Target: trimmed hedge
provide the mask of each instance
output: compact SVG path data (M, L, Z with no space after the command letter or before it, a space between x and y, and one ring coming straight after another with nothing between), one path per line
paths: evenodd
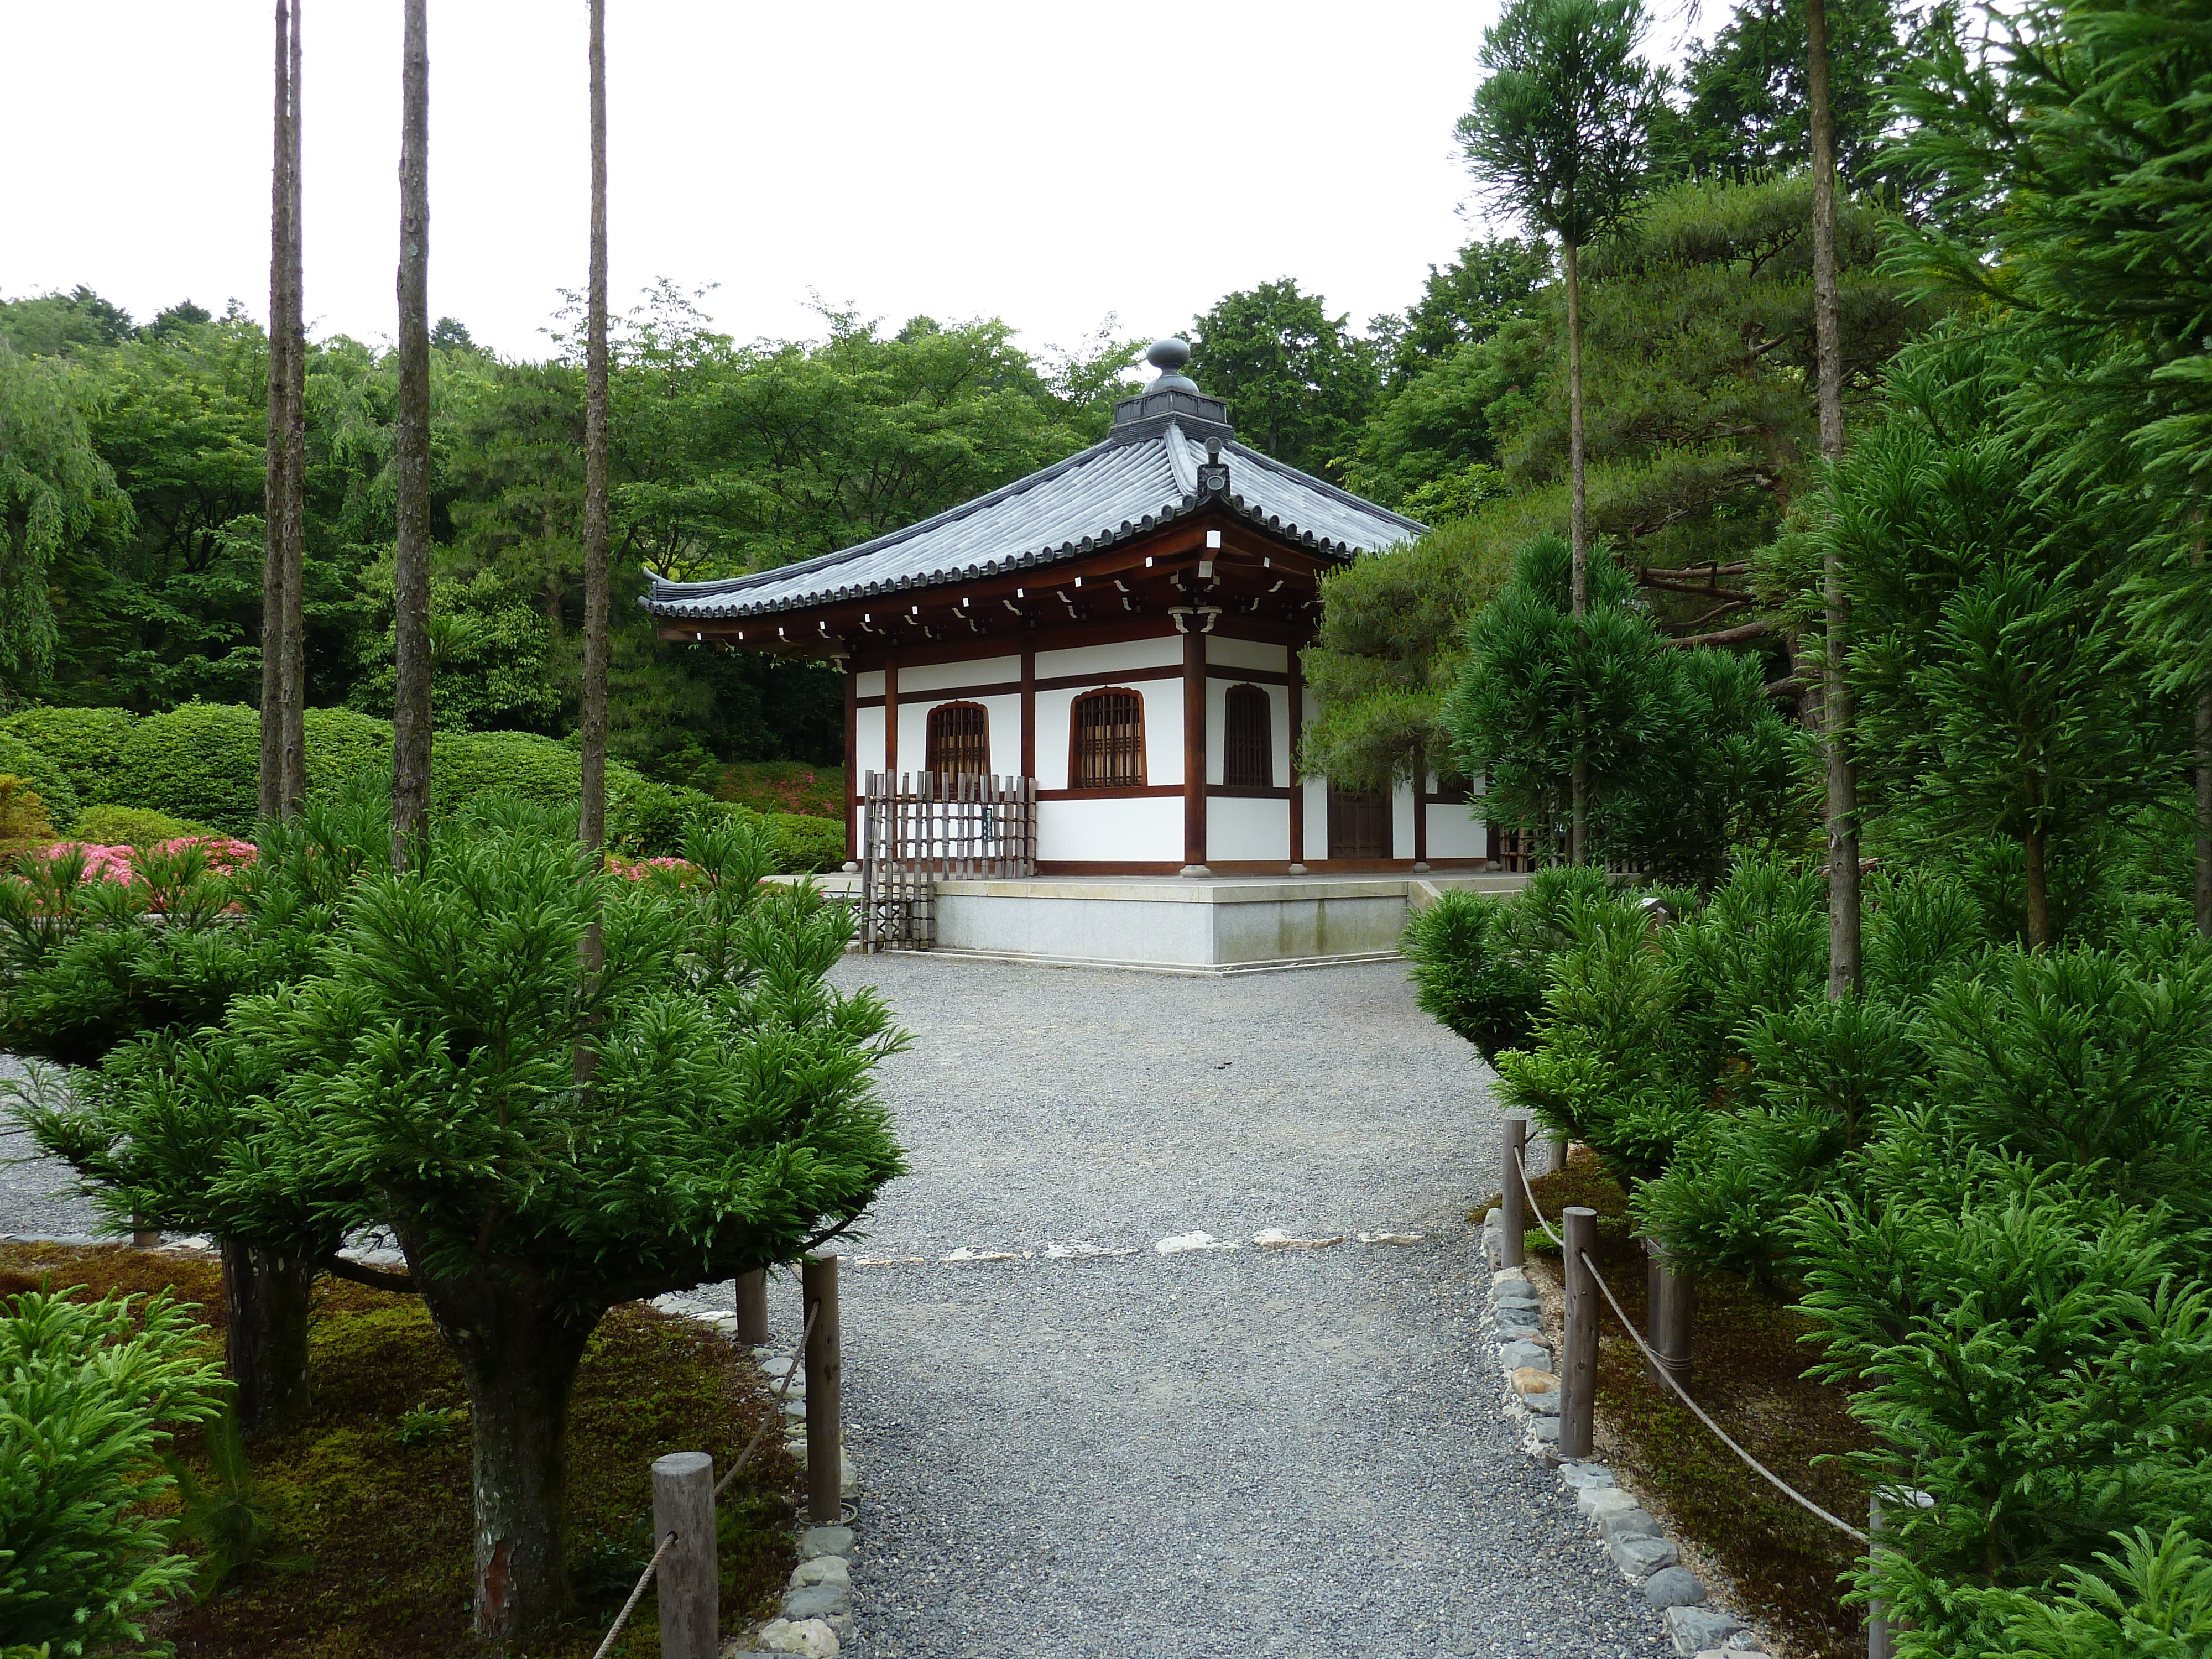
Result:
M259 730L258 713L249 706L194 703L138 720L118 710L39 709L12 718L68 745L72 760L100 781L96 801L155 811L240 837L252 835L258 805ZM433 811L447 811L484 791L499 790L573 811L580 788L580 758L575 748L534 733L437 732L432 746ZM702 812L750 818L756 815L687 787L654 782L618 760L608 763L608 840L611 846L651 857L679 852L687 823ZM329 793L351 778L389 769L392 739L392 724L349 709L328 708L305 714L306 768L310 794ZM833 868L842 858L841 825L778 813L769 817L782 867L796 872ZM62 767L0 731L0 771L15 770L38 789L58 827L76 817L81 805Z
M0 732L0 773L21 777L40 798L49 823L59 827L74 820L81 808L79 798L65 770L51 757L13 734Z
M0 720L0 730L30 744L53 761L68 777L82 807L94 805L111 799L111 786L137 717L124 708L39 707L25 708Z
M780 871L788 873L819 873L840 869L846 860L844 823L812 815L781 812L764 815L774 841ZM742 811L747 809L726 806L725 811Z
M194 823L152 809L118 805L108 802L84 808L65 829L72 839L103 845L145 848L182 837L210 834L209 826Z

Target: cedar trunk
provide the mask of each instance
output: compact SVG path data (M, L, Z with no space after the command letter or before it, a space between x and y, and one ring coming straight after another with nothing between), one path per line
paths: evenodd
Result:
M2030 830L2022 837L2026 878L2026 921L2028 949L2038 951L2047 947L2051 940L2046 863L2046 834L2041 830Z
M232 1239L223 1239L221 1249L226 1310L226 1370L237 1392L234 1407L240 1431L248 1437L296 1421L307 1403L309 1311L314 1267L310 1264Z
M588 11L591 187L587 311L585 496L583 525L584 631L580 719L580 839L584 848L596 853L605 843L610 615L609 575L607 265L605 0L591 0ZM580 959L586 975L597 975L605 961L604 934L595 919L580 944ZM592 1049L587 1039L577 1046L574 1069L579 1082L588 1080L592 1070Z
M1844 670L1850 621L1841 560L1832 542L1824 556L1823 593L1826 613L1824 657L1826 685L1820 721L1824 762L1826 861L1829 876L1829 997L1833 1000L1857 993L1862 981L1860 857L1855 763L1850 752L1854 710ZM1808 0L1808 78L1813 198L1814 315L1820 439L1823 459L1832 464L1844 448L1836 238L1836 179L1826 0Z
M424 826L429 793L431 697L429 647L429 374L428 297L428 65L426 0L406 0L404 13L400 250L398 276L398 387L394 449L396 492L395 605L396 673L393 777L393 862L404 869L412 842Z
M301 256L299 95L301 60L298 0L278 0L276 7L270 317L264 492L264 562L263 590L258 812L265 820L290 816L304 794L302 740L303 653L301 599L304 528L304 340Z
M490 1267L459 1278L433 1278L422 1272L420 1232L398 1224L416 1284L461 1371L471 1407L474 1514L474 1630L479 1637L504 1640L526 1633L567 1615L571 1605L566 1565L566 1493L568 1412L576 1372L600 1313L575 1317L545 1288Z
M1571 495L1571 611L1579 642L1586 605L1589 533L1583 410L1582 325L1579 301L1578 248L1572 240L1562 238L1567 309ZM1577 712L1577 751L1572 768L1570 862L1579 866L1586 859L1589 767L1587 754L1586 711L1578 706Z

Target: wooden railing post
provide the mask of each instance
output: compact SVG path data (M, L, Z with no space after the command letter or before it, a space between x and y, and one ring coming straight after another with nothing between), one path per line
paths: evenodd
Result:
M1646 1370L1651 1382L1664 1388L1662 1370L1686 1387L1691 1372L1691 1343L1694 1303L1694 1279L1674 1267L1662 1241L1648 1238L1644 1242L1649 1266L1647 1279L1647 1340L1657 1359L1646 1361Z
M1524 1154L1528 1119L1525 1114L1515 1114L1503 1119L1500 1180L1502 1222L1499 1261L1506 1268L1523 1266L1527 1197L1519 1168Z
M842 1352L838 1319L838 1256L825 1250L806 1256L802 1267L803 1318L811 1322L805 1351L809 1518L814 1525L836 1525L842 1517L842 1450L841 1425Z
M681 1452L659 1457L651 1464L655 1548L673 1532L677 1539L662 1557L655 1574L659 1620L659 1652L667 1659L714 1659L719 1650L718 1578L712 1457L703 1452Z
M769 1339L765 1268L757 1268L737 1278L733 1290L738 1337L742 1342L757 1346L767 1344Z
M1589 1206L1570 1206L1562 1212L1565 1290L1565 1318L1561 1367L1562 1391L1559 1445L1561 1456L1571 1460L1589 1457L1594 1443L1594 1406L1597 1365L1599 1295L1586 1256L1595 1252L1596 1242L1596 1212Z
M1869 1600L1865 1620L1868 1659L1894 1659L1895 1647L1885 1603L1879 1600ZM1879 1492L1869 1496L1868 1534L1869 1565L1878 1551L1883 1516Z

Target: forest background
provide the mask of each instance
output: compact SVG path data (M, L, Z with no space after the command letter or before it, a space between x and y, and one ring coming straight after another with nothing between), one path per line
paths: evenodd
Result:
M727 763L840 760L842 686L824 666L659 641L635 601L648 572L685 580L769 568L901 527L1054 461L1102 438L1142 343L1104 331L1071 352L1036 356L1003 319L883 324L825 307L818 339L740 343L714 329L696 292L663 280L617 326L611 396L615 592L611 751L654 778L716 788ZM0 303L0 697L159 714L191 702L250 703L258 690L266 334L235 301L219 316L187 299L142 324L88 287ZM1780 523L1810 464L1809 295L1793 167L1805 154L1796 5L1751 0L1686 60L1662 134L1678 218L1733 227L1666 270L1599 273L1592 329L1632 335L1686 283L1725 298L1719 318L1636 366L1641 381L1597 387L1598 523L1646 576L1670 632L1711 635L1717 614L1741 647L1778 651L1758 603L1729 578ZM1459 623L1502 584L1512 546L1556 514L1564 402L1552 254L1540 241L1479 238L1426 276L1413 305L1356 327L1290 276L1225 296L1192 323L1195 372L1252 446L1436 526L1488 525L1448 544L1444 586L1382 650L1382 678L1444 684ZM434 704L441 729L523 731L574 740L582 614L582 337L574 307L553 322L544 361L505 361L474 345L463 320L441 319L434 336ZM307 704L391 715L395 355L338 335L311 344L307 366ZM1879 195L1885 181L1858 174L1876 139L1879 79L1907 59L1929 20L1883 0L1853 0L1838 18L1837 97L1845 178ZM1402 763L1401 708L1362 703L1376 671L1356 650L1338 677L1341 716L1318 733L1315 759L1353 781ZM1871 280L1849 317L1863 380L1887 356L1912 319L1903 300ZM1702 558L1718 567L1686 585L1665 574ZM1877 238L1867 208L1854 246L1863 265ZM1743 337L1747 319L1789 337Z

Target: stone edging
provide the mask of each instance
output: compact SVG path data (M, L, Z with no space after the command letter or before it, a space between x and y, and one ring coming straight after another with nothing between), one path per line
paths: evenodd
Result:
M853 1609L849 1563L854 1545L854 1529L842 1524L808 1528L798 1538L800 1561L791 1575L778 1616L748 1629L722 1647L723 1659L758 1659L762 1656L803 1656L805 1659L837 1659L842 1640L852 1633ZM734 1342L738 1327L736 1313L673 1294L656 1298L651 1305L663 1312L698 1321ZM786 1448L803 1469L807 1462L804 1368L792 1378L783 1405ZM795 1358L769 1347L756 1346L749 1353L765 1385L775 1390L795 1365ZM841 1497L848 1501L858 1497L859 1483L848 1443L840 1438Z
M1474 1310L1493 1340L1504 1386L1504 1414L1523 1426L1529 1455L1557 1469L1579 1513L1594 1522L1610 1559L1639 1590L1641 1599L1659 1612L1675 1652L1686 1659L1724 1659L1765 1651L1759 1637L1739 1619L1710 1603L1704 1584L1680 1562L1678 1548L1605 1465L1593 1461L1565 1462L1559 1456L1560 1385L1539 1294L1521 1268L1502 1268L1502 1213L1493 1207L1484 1218L1481 1237L1482 1261L1491 1270L1487 1304Z

